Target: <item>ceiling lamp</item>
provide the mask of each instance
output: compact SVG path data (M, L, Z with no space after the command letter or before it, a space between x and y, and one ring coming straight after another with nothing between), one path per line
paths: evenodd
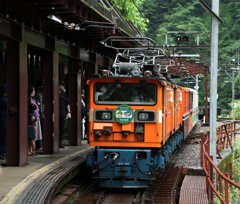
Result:
M46 17L56 22L61 23L62 23L62 20L58 17L54 15L49 15Z
M72 30L74 28L70 25L68 25L67 28L68 30Z

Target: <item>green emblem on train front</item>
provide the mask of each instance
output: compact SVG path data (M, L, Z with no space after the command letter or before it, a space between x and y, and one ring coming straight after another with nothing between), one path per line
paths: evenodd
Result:
M133 112L132 108L127 105L122 105L118 107L115 111L115 117L118 122L122 124L127 124L131 122L133 118Z

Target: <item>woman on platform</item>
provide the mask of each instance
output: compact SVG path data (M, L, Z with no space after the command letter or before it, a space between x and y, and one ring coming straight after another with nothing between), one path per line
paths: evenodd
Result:
M28 156L37 156L36 152L36 146L35 142L36 136L36 126L37 118L35 114L36 108L37 108L36 105L35 105L31 103L28 107L28 141L29 145L28 146Z
M39 119L40 115L39 110L40 103L35 100L34 98L35 94L35 90L33 86L29 85L28 88L28 105L33 104L37 107L36 108L34 115L35 114L37 118L36 125L36 137L35 141L42 140L42 133L41 128L40 117Z

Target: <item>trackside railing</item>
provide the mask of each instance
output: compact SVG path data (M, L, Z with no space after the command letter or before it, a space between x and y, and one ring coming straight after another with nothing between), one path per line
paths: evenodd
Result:
M227 173L223 174L213 162L213 158L210 154L210 134L209 132L205 132L201 134L201 165L206 175L206 186L208 190L209 188L209 202L210 204L214 204L214 194L218 197L222 204L229 204L229 186L235 187L239 189L240 189L240 185L232 181L232 166L230 163L229 168L229 173ZM218 155L217 159L218 158L222 158L221 155L221 150L225 150L223 149L230 147L232 150L232 142L235 140L236 136L236 122L232 121L234 122L227 123L217 127L217 137L216 152ZM215 169L217 179L216 184L218 181L218 186L219 192L217 189L214 184L214 171Z

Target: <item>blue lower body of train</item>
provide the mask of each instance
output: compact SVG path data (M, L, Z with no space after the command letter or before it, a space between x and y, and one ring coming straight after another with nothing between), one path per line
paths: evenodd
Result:
M180 145L184 135L180 132L172 136L171 136L165 144L163 148L142 149L126 148L99 148L92 154L87 156L87 165L91 167L94 174L94 178L98 178L100 182L100 187L125 188L146 188L151 180L155 179L156 173L164 170L165 166L169 159L173 151Z

